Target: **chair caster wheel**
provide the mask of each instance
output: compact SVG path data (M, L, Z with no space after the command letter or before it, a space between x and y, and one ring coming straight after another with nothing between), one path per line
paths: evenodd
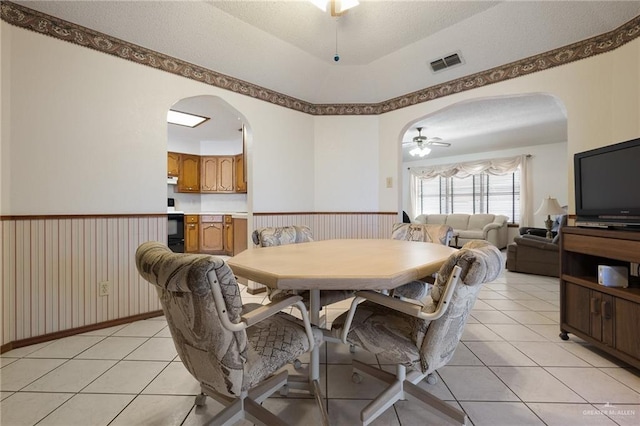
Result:
M352 375L352 382L358 384L360 384L362 381L363 380L361 375L355 372Z
M297 370L301 369L302 368L302 364L300 360L296 359L293 363L294 369Z
M438 379L438 378L435 374L431 373L432 374L428 374L426 378L426 382L431 385L435 385L437 383Z
M284 385L283 385L279 392L281 396L285 397L288 396L289 388L290 387L286 384Z
M195 405L199 407L203 406L206 404L206 400L207 396L204 394L200 394L195 397Z
M567 332L561 332L559 335L559 337L563 340L569 340L569 337Z
M356 350L355 345L350 345L349 349L350 353L353 353L351 354L355 353Z

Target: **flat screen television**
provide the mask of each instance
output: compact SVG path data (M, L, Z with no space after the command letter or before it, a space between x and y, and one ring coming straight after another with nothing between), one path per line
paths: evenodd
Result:
M575 154L574 159L576 213L576 225L581 226L635 229L640 229L640 138Z

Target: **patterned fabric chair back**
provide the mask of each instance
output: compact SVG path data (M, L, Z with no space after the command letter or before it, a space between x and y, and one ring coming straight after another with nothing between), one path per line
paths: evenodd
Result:
M230 320L233 324L239 322L242 308L242 303L237 282L229 266L221 259L208 255L172 253L165 245L155 242L148 242L141 245L136 252L136 266L141 276L156 287L173 340L180 358L187 369L199 382L205 383L222 394L236 396L246 387L244 383L244 365L249 355L246 331L230 332L222 326L214 302L212 291L212 286L220 286Z
M252 235L253 242L257 245L264 247L284 245L298 243L308 242L313 241L312 231L307 226L297 226L274 227L268 227L256 229Z
M453 228L448 225L420 224L408 223L394 223L392 230L392 239L401 240L439 243L443 245L448 245L453 233Z
M432 305L426 307L425 311L431 310L435 311L436 305L444 294L445 286L455 265L460 266L462 270L458 284L455 289L445 314L437 320L416 322L414 326L413 336L417 346L420 350L420 355L423 371L433 371L447 364L451 358L463 332L469 314L483 284L494 280L501 274L504 267L504 262L500 251L494 246L484 240L472 240L451 256L442 266L437 275L436 283L431 291Z

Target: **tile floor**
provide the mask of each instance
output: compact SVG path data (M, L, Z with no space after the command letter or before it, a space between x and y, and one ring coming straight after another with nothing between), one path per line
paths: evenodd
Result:
M629 368L574 337L565 342L558 338L558 279L507 272L494 282L484 286L452 361L439 371L440 379L436 385L420 384L435 395L464 410L474 425L559 425L640 425L640 371ZM160 317L13 350L0 356L1 426L28 425L127 425L201 425L222 407L210 398L205 409L194 409L193 402L199 388L177 358L164 318ZM357 425L361 408L382 389L382 384L366 375L362 384L352 384L349 349L339 344L325 344L322 350L321 377L332 425ZM312 398L292 392L288 398L272 397L263 404L294 425L319 425L319 412ZM420 405L402 400L373 424L380 425L411 425L444 424ZM327 317L330 322L348 306L346 302L327 309ZM359 350L354 356L364 362L378 364L377 358ZM244 301L263 302L264 297L247 295L242 287Z

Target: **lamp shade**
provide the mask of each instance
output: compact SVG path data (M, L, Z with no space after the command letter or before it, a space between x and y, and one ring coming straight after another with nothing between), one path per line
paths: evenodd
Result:
M547 216L565 214L565 212L559 204L556 198L549 197L544 199L538 209L535 213L537 215L549 215Z

